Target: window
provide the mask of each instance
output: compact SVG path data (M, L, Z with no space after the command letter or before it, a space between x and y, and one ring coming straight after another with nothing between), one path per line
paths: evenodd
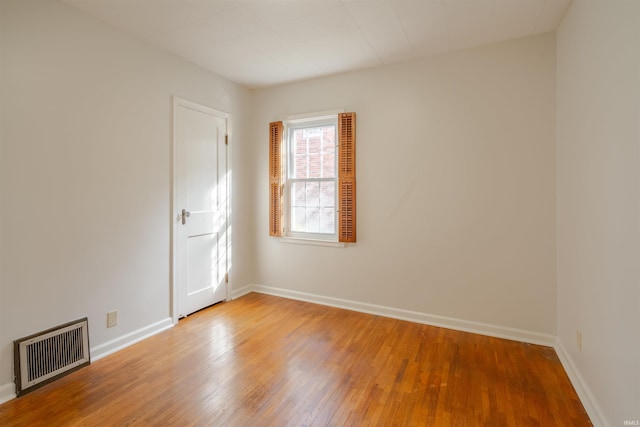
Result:
M285 217L285 229L290 236L313 238L323 240L336 240L337 212L336 196L337 190L337 167L336 146L337 116L324 120L317 120L312 122L292 123L286 128L287 163L284 193Z
M317 117L270 123L270 211L269 215L270 235L307 239L346 242L355 242L355 113L342 113Z

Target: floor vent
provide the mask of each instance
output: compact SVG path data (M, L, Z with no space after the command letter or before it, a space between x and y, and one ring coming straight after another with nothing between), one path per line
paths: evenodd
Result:
M88 319L84 318L14 341L14 360L16 395L20 396L85 366L90 363L88 332Z

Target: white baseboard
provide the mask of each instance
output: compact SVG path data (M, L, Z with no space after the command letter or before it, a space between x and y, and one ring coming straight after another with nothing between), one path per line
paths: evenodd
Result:
M0 404L13 399L16 397L15 390L15 384L13 383L9 383L1 385L0 386Z
M593 394L569 354L566 350L559 338L557 338L554 347L559 358L579 398L591 420L594 427L606 427L612 425L606 419L603 412Z
M158 333L168 329L174 326L172 319L169 317L162 320L122 336L110 341L91 348L91 360L95 361L129 346Z
M509 339L528 343L549 346L554 348L594 427L606 427L611 425L606 419L603 412L593 394L559 339L555 336L529 331L464 320L400 309L341 299L259 285L250 285L239 289L236 298L253 291L260 293L340 308L377 315L456 330Z
M254 291L255 285L247 285L245 286L240 288L232 291L231 294L231 300L236 299L242 296Z
M535 332L465 320L389 307L336 298L259 285L249 285L238 290L239 296L254 291L260 293L340 308L397 319L462 331L535 344L554 347L556 336Z
M167 318L160 321L142 328L103 344L90 348L91 360L95 361L158 333L173 327L173 322L171 318ZM15 389L15 384L9 383L0 385L0 404L16 398Z
M447 317L342 299L260 285L248 285L231 292L232 299L236 299L251 292L255 292L334 307L440 327L518 341L554 347L563 366L585 409L595 427L605 427L609 425L595 398L571 358L558 338L551 335ZM167 318L153 324L103 344L91 348L91 360L95 361L174 326L171 318ZM15 385L11 383L0 385L0 404L15 398Z

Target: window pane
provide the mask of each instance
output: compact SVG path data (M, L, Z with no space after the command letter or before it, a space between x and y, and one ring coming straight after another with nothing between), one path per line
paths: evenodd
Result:
M320 189L320 207L328 207L335 208L335 182L321 182Z
M309 167L308 178L320 178L322 173L321 166L321 153L310 153L308 157L308 163Z
M325 126L323 129L323 134L322 143L323 151L325 151L330 148L335 148L335 127L333 126Z
M307 139L303 137L303 129L293 130L293 144L292 144L294 155L306 155L307 151Z
M336 168L335 153L334 152L330 153L323 153L322 158L322 178L332 178L336 177L336 171L335 173Z
M302 232L306 231L306 222L305 207L293 207L291 210L291 225L292 231L298 232Z
M306 187L304 182L297 182L292 184L292 206L297 206L304 207L306 204Z
M332 178L336 177L336 149L335 145L336 137L336 126L332 125L318 127L293 129L290 134L290 142L291 168L289 176L296 179L315 178Z
M335 199L336 185L335 181L307 181L305 182L294 182L291 186L291 203L290 207L291 217L291 231L296 232L322 233L335 234Z
M295 155L293 159L292 178L306 178L308 169L308 158L306 154L304 155Z
M324 129L322 149L322 178L332 178L336 177L335 137L335 127L325 127Z
M320 203L320 182L306 182L306 207L318 207Z
M308 152L311 153L318 153L321 151L322 139L322 130L320 127L319 131L308 135Z
M321 208L320 227L320 233L326 233L331 234L335 233L335 208Z
M306 178L308 173L308 139L304 137L304 129L295 129L292 133L290 142L291 150L293 153L292 159L293 161L291 175L294 178Z
M320 231L320 209L316 207L311 208L306 208L306 228L304 231L308 232L317 233Z

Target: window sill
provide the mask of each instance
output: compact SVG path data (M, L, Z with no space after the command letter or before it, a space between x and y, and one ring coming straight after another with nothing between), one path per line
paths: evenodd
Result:
M309 239L293 237L280 237L280 241L284 243L293 244L311 245L316 246L333 247L337 247L342 248L346 247L346 243L342 242L338 242L330 241L315 239Z

